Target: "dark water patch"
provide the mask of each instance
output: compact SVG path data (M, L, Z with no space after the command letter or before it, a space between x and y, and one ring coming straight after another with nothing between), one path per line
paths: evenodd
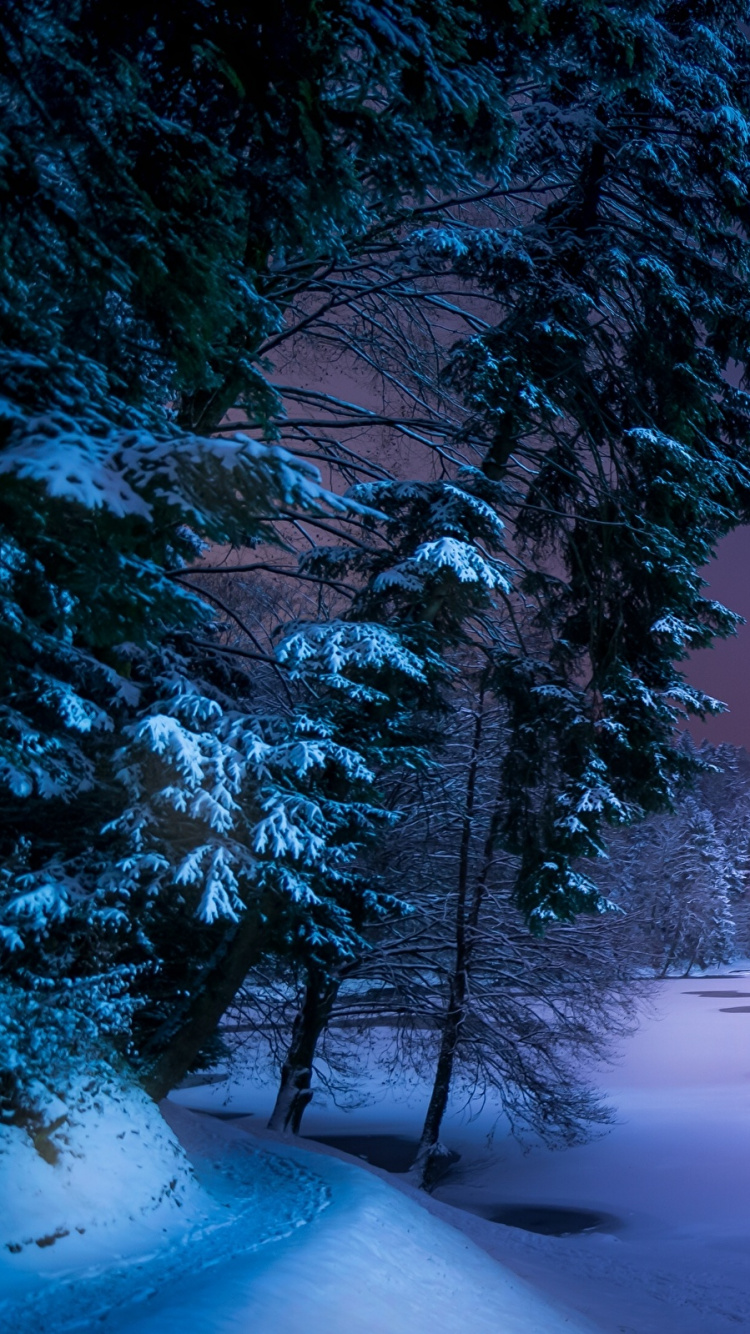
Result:
M212 1117L217 1119L229 1121L249 1117L255 1115L247 1111L233 1111L221 1109L212 1110L205 1108L196 1108L192 1109L188 1108L198 1114Z
M716 981L727 983L734 977L744 981L748 980L748 969L737 969L717 974L690 975L693 981L703 982ZM673 977L669 980L679 980Z
M713 998L730 999L746 997L750 998L750 992L746 991L728 990L687 990L682 994L692 994L707 998Z
M590 1210L538 1205L507 1204L482 1212L490 1221L543 1235L560 1237L597 1232L615 1232L622 1223L613 1215Z
M406 1173L411 1167L418 1151L418 1141L404 1136L389 1134L344 1134L340 1135L314 1135L306 1137L316 1142L321 1143L362 1159L372 1165L395 1174Z
M750 1006L721 1007L720 1012L727 1013L750 1013Z

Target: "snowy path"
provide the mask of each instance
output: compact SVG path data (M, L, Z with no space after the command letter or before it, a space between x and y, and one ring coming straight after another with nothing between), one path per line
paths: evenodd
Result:
M210 1286L216 1267L242 1263L248 1255L277 1242L309 1223L331 1203L329 1191L318 1173L257 1145L242 1132L220 1122L176 1109L175 1121L205 1189L195 1191L184 1212L189 1215L181 1225L173 1219L167 1228L160 1225L167 1221L158 1209L153 1216L129 1217L125 1208L115 1224L74 1229L87 1235L70 1237L40 1251L31 1245L20 1255L4 1253L0 1259L0 1334L63 1334L67 1331L83 1331L127 1327L133 1307L149 1302L157 1293L181 1291L186 1273L199 1283ZM98 1187L102 1197L117 1193L117 1182L102 1171ZM212 1326L204 1321L200 1330L206 1334ZM130 1171L141 1165L133 1161Z
M210 1191L203 1216L160 1239L156 1230L149 1253L138 1252L127 1218L100 1252L98 1265L61 1268L65 1255L84 1246L82 1238L40 1252L31 1246L20 1256L5 1257L7 1267L23 1263L28 1281L0 1303L1 1334L90 1334L99 1329L104 1334L463 1334L470 1327L472 1334L589 1334L590 1327L560 1312L451 1226L436 1218L376 1174L335 1155L315 1153L266 1137L257 1140L241 1127L172 1106L165 1108L168 1120L188 1149L202 1184Z
M298 1334L461 1334L474 1334L586 1334L590 1327L557 1311L462 1235L368 1171L329 1155L315 1155L275 1142L272 1151L321 1175L332 1201L311 1223L280 1242L192 1277L184 1275L152 1298L142 1313L125 1312L103 1323L103 1330L126 1334Z

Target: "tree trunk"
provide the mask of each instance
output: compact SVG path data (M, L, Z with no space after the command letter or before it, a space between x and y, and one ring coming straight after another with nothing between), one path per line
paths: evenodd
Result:
M683 977L686 978L690 977L692 969L696 962L702 941L699 941L695 947Z
M178 413L178 422L181 428L205 435L211 435L217 430L228 413L236 404L243 385L243 376L238 373L230 373L220 385L212 389L183 396Z
M274 1108L267 1127L280 1133L298 1135L304 1111L313 1097L312 1083L313 1063L319 1038L328 1021L339 987L339 982L309 971L301 1007L294 1021L289 1049L281 1071L280 1085Z
M659 979L665 979L668 975L669 970L675 958L679 942L676 937L672 942L667 951L662 969L659 975Z
M465 1018L465 1006L467 990L467 977L465 969L456 970L452 978L449 1004L444 1018L441 1042L433 1086L417 1154L412 1169L416 1176L418 1186L427 1191L431 1191L458 1156L440 1141L440 1132L449 1097L456 1054L462 1025Z
M459 860L459 877L456 917L456 952L434 1083L417 1154L412 1169L421 1188L430 1191L459 1156L440 1142L440 1132L449 1097L456 1055L469 1006L471 961L484 897L494 862L502 818L502 799L498 793L485 838L481 863L470 897L468 891L470 838L474 812L476 784L482 735L483 690L480 694L480 711L477 717L467 783L467 794Z
M187 1073L201 1050L215 1034L220 1021L259 956L258 929L254 917L248 916L225 942L215 959L207 979L189 1000L184 1010L155 1035L145 1052L145 1074L141 1076L141 1082L147 1093L157 1101L164 1097ZM155 1053L149 1062L149 1049Z
M484 687L480 689L479 708L476 716L467 779L466 796L459 853L459 867L455 921L455 955L453 971L449 983L449 1000L443 1021L441 1042L433 1086L417 1153L412 1169L421 1188L430 1191L457 1156L440 1142L440 1131L448 1100L461 1028L465 1018L468 989L468 968L471 938L467 933L467 899L470 849L483 721ZM474 915L474 903L470 916Z

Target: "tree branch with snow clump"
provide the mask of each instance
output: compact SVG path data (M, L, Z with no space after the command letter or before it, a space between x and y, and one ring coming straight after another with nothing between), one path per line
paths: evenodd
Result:
M451 572L460 583L477 583L489 590L500 589L508 593L511 586L507 576L507 568L489 560L473 547L452 537L443 537L419 545L412 558L380 573L373 582L374 591L380 591L394 585L416 590L423 586L427 580L437 572Z
M88 509L106 508L116 519L134 515L151 521L155 516L155 508L168 513L171 521L184 522L217 541L228 540L241 528L241 514L250 502L257 515L276 508L302 507L311 512L363 513L363 506L323 488L318 469L277 445L260 442L245 435L218 439L176 433L159 440L149 431L125 431L104 427L94 431L88 422L50 415L17 425L0 454L0 473L41 484L52 498L72 501Z

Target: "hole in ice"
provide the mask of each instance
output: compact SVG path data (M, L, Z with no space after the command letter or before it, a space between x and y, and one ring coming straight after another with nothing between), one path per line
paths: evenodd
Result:
M392 1173L405 1173L411 1168L417 1153L418 1141L402 1136L390 1134L344 1134L340 1135L313 1135L308 1138L363 1159L372 1165Z
M222 1109L196 1108L190 1109L201 1115L209 1116L218 1119L230 1121L235 1119L239 1119L252 1116L253 1113L246 1111L234 1111Z
M593 1232L613 1232L619 1225L619 1221L615 1216L590 1210L538 1205L506 1204L484 1215L494 1222L540 1234L552 1236L567 1236Z
M683 994L692 994L707 998L715 998L730 999L747 997L750 998L750 992L746 991L728 990L687 990Z

